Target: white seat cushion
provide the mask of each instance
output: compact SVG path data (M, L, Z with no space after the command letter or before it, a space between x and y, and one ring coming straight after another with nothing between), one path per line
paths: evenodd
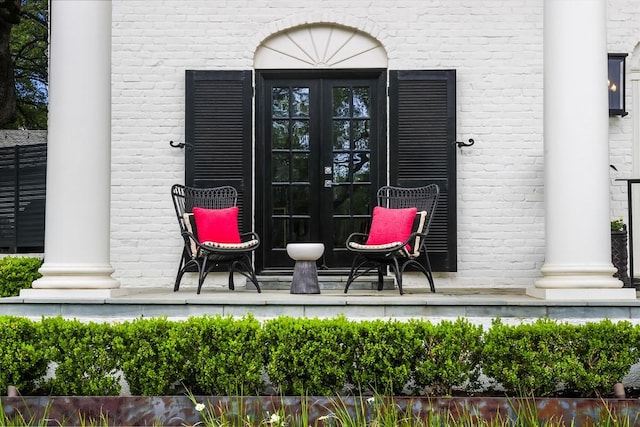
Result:
M362 250L366 250L377 251L389 249L403 244L403 242L397 241L399 242L394 242L383 244L378 244L374 245L370 244L369 245L352 242L349 243L349 246L355 249Z
M224 243L212 242L208 241L201 244L204 246L209 246L213 248L226 249L248 249L258 245L259 243L258 239L254 239L246 242L238 243Z

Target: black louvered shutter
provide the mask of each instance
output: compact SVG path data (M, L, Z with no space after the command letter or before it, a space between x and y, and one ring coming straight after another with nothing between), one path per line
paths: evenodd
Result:
M185 182L187 186L202 187L210 187L230 185L238 190L238 204L241 214L239 219L241 230L245 232L251 230L252 158L251 150L252 114L252 71L212 71L186 70L186 109L185 138L186 144L185 163Z
M43 252L44 245L47 147L46 143L33 145L22 145L0 148L0 251L12 253L29 252Z
M433 271L457 271L456 226L456 158L455 143L456 133L455 70L422 70L400 71L390 71L390 184L410 187L437 183L440 188L440 198L427 243Z

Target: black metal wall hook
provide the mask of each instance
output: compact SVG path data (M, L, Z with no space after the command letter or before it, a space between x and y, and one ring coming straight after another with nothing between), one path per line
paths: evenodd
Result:
M190 143L180 143L172 141L170 141L170 146L174 148L186 148L187 151L189 151L193 150L193 145Z
M473 146L475 142L474 139L470 138L467 143L460 141L456 141L455 143L459 148L464 147L468 147Z

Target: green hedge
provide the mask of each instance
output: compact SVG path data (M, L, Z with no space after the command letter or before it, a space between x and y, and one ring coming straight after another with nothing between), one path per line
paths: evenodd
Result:
M354 324L341 317L323 320L319 319L281 317L264 322L264 335L265 351L263 356L266 361L266 371L271 382L276 386L279 393L285 395L333 395L341 392L347 379L353 359L350 342L350 338Z
M76 320L65 320L58 317L43 319L41 325L42 338L41 343L45 348L45 355L48 361L52 362L53 376L43 381L43 389L47 394L54 395L90 396L95 395L118 395L121 390L119 368L121 363L113 347L115 328L106 323L82 323Z
M113 326L118 329L116 341L114 345L121 361L121 368L133 395L170 395L178 393L181 388L180 382L184 376L188 347L185 336L182 332L184 328L182 323L169 321L165 319L141 319Z
M48 360L45 355L46 346L43 345L41 324L24 318L5 316L0 316L0 394L5 394L9 385L15 386L24 394L33 394L38 392L38 384L47 372Z
M32 282L42 276L38 271L42 264L42 260L38 258L28 257L5 257L0 259L0 297L18 296L21 289L27 289L31 288Z
M393 320L351 321L345 318L319 319L281 317L260 323L251 316L240 318L203 316L173 322L163 318L143 319L120 323L87 323L59 318L45 318L38 322L16 317L0 316L0 394L5 393L8 385L16 385L23 394L83 395L117 395L124 380L132 395L169 395L186 393L217 395L252 395L270 393L281 395L334 395L343 393L384 394L447 395L457 391L472 393L477 390L479 374L485 374L493 386L512 396L574 394L582 396L607 396L640 358L640 326L607 320L574 325L544 319L530 324L506 325L496 319L487 331L462 319L435 324L423 320L397 321Z
M264 362L262 355L263 348L260 324L250 316L239 319L203 316L191 318L183 322L175 322L164 319L142 319L113 326L118 336L114 347L121 360L121 368L133 395L169 395L183 393L186 388L196 394L228 395L235 394L257 394L261 391Z
M560 324L544 318L534 323L511 326L504 325L500 320L495 320L485 336L482 365L483 372L508 391L526 391L537 396L553 395L562 392L574 392L584 396L609 394L614 384L622 379L639 359L639 329L624 321L613 324L609 319L595 323L591 322L581 325Z

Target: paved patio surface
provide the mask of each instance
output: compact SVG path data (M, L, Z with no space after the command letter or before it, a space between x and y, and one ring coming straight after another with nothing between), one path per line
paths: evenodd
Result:
M526 296L524 288L438 288L435 294L424 288L406 288L402 297L395 288L379 291L361 286L345 294L339 282L333 286L324 284L321 294L295 295L289 293L286 277L280 281L284 286L265 286L260 294L251 285L231 291L226 288L203 287L202 293L198 296L193 286L182 286L178 292L173 292L172 288L144 288L122 287L128 294L110 298L75 298L71 290L68 298L33 298L13 297L0 299L0 314L25 316L38 319L43 316L59 316L89 320L122 320L145 317L185 318L204 314L241 316L250 313L261 319L285 315L297 317L334 317L340 315L355 319L393 318L397 319L420 318L437 320L464 317L476 322L490 324L491 319L499 317L508 322L517 322L544 317L577 322L607 318L640 323L640 300L610 301L547 301Z

